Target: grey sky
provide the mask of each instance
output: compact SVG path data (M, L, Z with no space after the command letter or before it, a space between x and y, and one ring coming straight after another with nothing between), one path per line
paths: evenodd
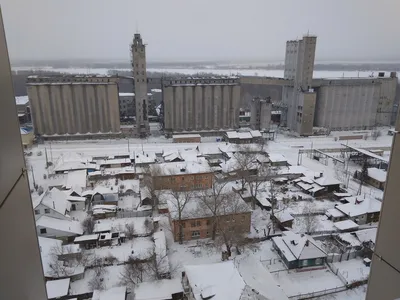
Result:
M2 9L11 59L59 59L70 58L124 60L129 60L129 43L137 28L147 44L148 61L224 60L269 61L284 59L285 40L300 38L306 31L318 35L316 60L400 60L399 20L400 1L394 0L296 0L290 1L270 0L140 0L0 0Z

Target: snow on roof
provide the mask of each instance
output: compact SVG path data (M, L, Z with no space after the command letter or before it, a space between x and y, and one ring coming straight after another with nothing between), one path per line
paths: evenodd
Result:
M314 177L316 173L317 172L312 171L309 169L303 166L288 166L283 168L282 167L279 171L278 169L278 174L282 175L301 174L302 174L307 177Z
M178 135L172 135L173 140L174 139L185 138L201 138L201 135L199 134L182 134Z
M219 263L202 265L190 265L184 266L185 273L188 279L196 300L200 300L205 299L201 296L204 292L207 296L211 296L210 293L214 294L213 300L239 300L246 285L245 284L238 271L235 267L233 261L228 261Z
M199 160L199 162L193 162L195 161L189 162L179 162L163 163L154 165L154 166L158 166L155 168L160 168L163 172L162 176L179 175L186 174L209 173L211 172L208 165L205 161ZM153 164L152 166L149 168L153 168Z
M63 171L80 170L87 169L87 167L85 163L77 161L67 161L69 162L65 162L58 165L54 168L54 171L58 171L59 172Z
M171 299L172 294L181 293L183 292L182 284L180 279L166 279L160 280L150 282L146 282L138 283L135 287L134 291L135 295L135 300L160 300Z
M167 255L166 238L165 233L162 231L158 231L153 234L153 236L155 244L155 252L156 258L159 264L159 269L160 273L169 273L170 271L169 260Z
M348 233L342 233L338 235L339 239L347 243L351 246L354 247L361 246L361 243L354 234L355 233L351 233L347 232Z
M227 137L230 139L239 138L238 132L234 131L229 131L227 132L226 133Z
M251 130L250 133L253 138L258 137L262 137L262 136L259 130Z
M338 197L341 198L345 197L349 197L353 195L349 193L342 193L334 192L333 194Z
M46 284L47 295L49 299L62 297L68 295L70 282L70 278L64 278L66 279L53 280L47 281Z
M288 212L288 211L285 210L275 213L275 216L281 223L294 220L293 216Z
M151 228L146 228L145 223L147 217L135 217L133 218L125 218L111 219L107 219L97 220L94 228L94 232L98 232L111 231L113 232L118 231L124 231L125 229L125 225L133 223L135 229L135 233L139 235L143 235L148 234L151 232Z
M289 262L297 259L301 260L306 259L311 259L315 258L326 257L326 253L325 253L314 239L310 236L302 234L297 234L290 231L283 232L281 237L274 237L273 240L277 246L285 256Z
M73 202L85 202L86 200L86 198L85 197L75 196L68 195L67 198L68 201Z
M135 96L135 93L129 92L121 92L120 91L119 96Z
M334 218L340 217L344 217L345 215L344 213L339 210L335 208L331 208L327 210L326 213L327 216L332 216Z
M67 174L67 180L65 186L68 190L69 189L76 187L82 188L86 187L86 177L87 173L86 169L81 170L69 171Z
M37 205L42 204L51 209L65 216L66 212L70 210L71 204L67 199L67 195L63 192L57 189L58 188L53 188L50 190L46 190L46 191L41 198L40 201L35 201L34 204L34 208L38 207L37 206Z
M368 173L368 176L371 178L380 182L386 182L387 172L381 169L373 168L369 168L367 169Z
M93 234L89 235L84 235L77 237L74 239L74 243L85 241L90 241L97 240L99 236L99 234Z
M50 269L50 264L54 261L52 253L54 252L54 249L60 249L62 246L62 241L60 240L42 237L39 236L38 239L39 244L42 263L43 271L45 276L49 275L53 272L51 268Z
M197 151L202 155L209 155L222 154L223 151L221 151L220 146L221 145L216 144L204 143L197 145Z
M19 105L24 105L28 103L29 101L29 100L28 96L18 96L16 97L15 98L16 104Z
M313 188L313 185L311 184L306 183L302 182L297 182L297 185L302 189L306 191L307 191Z
M25 135L30 133L31 132L26 129L21 127L20 128L20 133L21 135Z
M358 228L358 224L357 224L351 220L346 220L342 221L336 222L335 221L334 226L340 230L352 230L352 229L356 230Z
M360 241L361 242L371 242L375 243L376 239L377 232L377 228L368 228L370 229L359 230L355 232L355 234Z
M314 182L321 186L324 186L337 185L341 184L341 182L333 177L329 176L323 176L319 178L314 180Z
M268 156L271 162L287 162L287 159L284 157L285 156L279 153L268 153Z
M280 300L288 300L288 298L283 291L278 285L271 274L268 269L262 266L258 261L254 259L254 256L247 256L247 257L236 259L237 265L236 263L237 268L245 283L253 289L258 293L262 295L267 299Z
M341 211L350 217L353 217L361 215L368 213L371 213L380 212L382 203L379 201L372 198L364 198L361 196L354 196L350 197L342 198L349 202L350 203L338 205L335 208Z
M125 300L126 298L126 287L114 287L107 290L101 291L103 290L94 290L93 293L92 300Z
M70 254L81 253L81 249L82 250L79 245L72 244L62 245L62 250L63 254Z
M36 220L36 226L53 229L74 235L81 235L83 232L81 225L78 221L67 220L63 220L50 217L43 215Z
M96 160L96 162L99 166L110 165L128 164L131 164L131 159L129 158L106 158L108 159L104 159Z
M147 152L143 153L142 151L136 151L134 156L135 164L146 164L155 163L156 161L156 153L154 152Z
M386 162L389 162L388 158L383 157L369 151L365 149L353 147L348 145L342 144L343 145L354 150L370 157L373 158Z

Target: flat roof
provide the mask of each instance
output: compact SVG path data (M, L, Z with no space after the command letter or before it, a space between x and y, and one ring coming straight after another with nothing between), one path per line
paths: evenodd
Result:
M47 281L46 284L47 295L49 299L62 297L68 295L70 282L70 278L65 278L67 279L53 280Z
M340 230L345 230L356 229L360 226L353 221L351 220L345 220L343 221L336 222L335 221L334 226Z
M201 138L201 135L199 134L181 134L177 135L173 135L172 137L173 139L178 138Z

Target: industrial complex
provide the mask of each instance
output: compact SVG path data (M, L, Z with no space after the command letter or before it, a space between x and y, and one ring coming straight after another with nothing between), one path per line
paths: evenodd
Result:
M179 77L147 78L146 67L146 45L139 34L135 34L131 47L131 63L132 77L124 77L132 82L132 93L119 93L118 84L121 77L77 76L46 77L32 76L27 79L27 87L35 133L46 138L67 136L106 136L110 134L121 134L120 119L131 119L130 130L123 130L125 135L144 138L150 135L149 121L154 117L149 114L149 94L148 85L157 83L161 89L161 103L157 117L161 124L161 129L166 136L174 134L197 133L203 135L217 135L227 131L237 130L244 126L263 131L269 131L271 126L271 114L280 115L278 126L285 128L300 136L310 136L322 128L327 132L333 130L362 130L391 125L396 115L396 108L394 103L398 81L396 72L379 72L376 77L356 78L313 78L317 36L306 35L300 40L288 41L286 45L284 78L249 76ZM239 122L239 115L242 108L250 108L250 122L243 124Z

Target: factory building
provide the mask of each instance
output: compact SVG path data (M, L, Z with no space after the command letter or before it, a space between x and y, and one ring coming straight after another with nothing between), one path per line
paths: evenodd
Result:
M148 105L147 84L146 61L145 44L144 45L140 34L135 34L131 48L132 64L132 68L134 80L135 96L135 120L133 133L135 137L139 137L143 138L150 135L150 131L148 115L148 111L149 107Z
M115 134L120 132L120 125L118 91L118 78L109 76L59 76L49 77L31 76L27 78L27 90L29 99L34 130L35 134L47 137L79 134L85 136L104 134Z
M270 127L271 119L271 113L272 105L271 100L270 98L264 99L257 97L252 100L251 105L250 127L254 130L263 130L269 131Z
M164 127L165 134L169 134L177 132L198 132L211 133L215 131L230 129L237 129L239 126L239 117L240 99L241 95L239 78L235 77L221 77L219 78L184 78L164 79L162 83Z
M135 111L134 99L135 95L134 93L119 93L119 105L120 115L121 119L128 118L133 118Z

